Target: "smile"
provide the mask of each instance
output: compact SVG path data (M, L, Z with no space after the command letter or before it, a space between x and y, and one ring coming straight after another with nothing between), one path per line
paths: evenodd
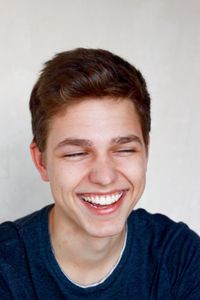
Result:
M101 195L94 195L96 194L88 195L87 193L84 197L84 194L81 194L81 199L92 204L102 205L104 206L113 204L119 200L122 196L124 192L122 191L119 192L117 192L107 195L109 194Z

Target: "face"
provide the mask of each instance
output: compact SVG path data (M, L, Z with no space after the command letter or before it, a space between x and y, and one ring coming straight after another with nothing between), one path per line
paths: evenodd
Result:
M67 226L79 231L88 236L99 237L106 237L116 235L123 231L127 218L144 191L147 160L146 149L139 120L133 104L128 100L122 100L118 101L110 99L93 99L91 100L85 100L69 107L60 115L55 116L50 125L45 153L41 154L37 147L32 147L33 157L43 179L49 181L55 202L54 210L63 226Z

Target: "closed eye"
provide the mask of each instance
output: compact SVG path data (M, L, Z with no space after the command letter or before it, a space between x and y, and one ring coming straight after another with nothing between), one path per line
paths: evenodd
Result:
M124 148L126 149L119 149L114 151L114 154L120 156L128 156L133 154L137 152L137 150L135 149L130 149L126 148L128 149Z
M65 154L64 157L75 158L75 157L79 157L87 155L87 153L85 152L75 152L77 153L73 153Z
M125 152L126 153L130 153L137 152L137 150L135 149L120 149L122 150L118 150L115 152L124 153Z

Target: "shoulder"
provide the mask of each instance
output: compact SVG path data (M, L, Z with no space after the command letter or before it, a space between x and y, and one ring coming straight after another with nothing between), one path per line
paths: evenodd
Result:
M21 280L24 276L25 270L24 266L25 264L25 253L22 242L21 242L18 230L14 222L6 222L0 225L0 298L5 299L10 299L11 296L10 293L11 286L18 287Z
M197 241L197 243L200 242L200 237L185 224L186 223L180 222L176 222L164 215L159 213L152 214L143 209L138 209L134 211L130 215L129 219L129 223L131 224L140 231L143 231L143 233L151 237L154 236L154 238L158 237L165 236L165 238L178 238L183 237L184 239L186 238L193 239Z
M39 230L40 224L42 221L43 216L48 210L50 206L49 206L24 217L13 222L5 222L0 225L0 299L10 299L9 294L11 290L14 295L16 299L30 299L32 291L31 286L30 263L29 259L32 254L29 253L32 251L32 245L34 242L36 246L38 242L36 242L37 237L37 233Z
M29 240L33 238L34 231L37 230L37 227L40 222L41 214L42 216L43 211L49 207L46 207L41 210L33 213L29 215L12 222L8 221L0 224L0 271L4 265L8 267L11 265L17 268L17 266L21 264L24 259L25 259L26 253L25 239L29 238Z
M7 221L9 222L2 223L0 226L0 261L2 258L4 253L6 256L15 249L17 250L19 247L19 235L18 230L15 223L13 222ZM14 253L13 254L14 256Z
M153 214L149 213L143 209L138 209L133 212L130 216L129 220L130 230L137 238L137 244L140 249L143 249L144 252L151 251L152 255L152 260L155 256L155 260L159 261L167 265L170 270L171 270L180 263L179 259L186 262L186 260L193 262L195 267L195 260L199 265L199 273L200 271L200 237L185 224L182 222L175 222L166 216L159 214Z
M175 222L169 218L161 214L151 214L141 208L133 212L130 216L129 222L136 235L138 243L142 253L148 256L156 271L157 276L160 276L161 272L165 274L165 280L168 281L171 287L171 292L175 297L177 299L182 299L193 300L200 299L200 237L185 224L181 222Z
M3 246L8 245L12 245L12 243L16 243L20 239L21 233L24 229L29 228L30 228L38 222L40 218L43 211L49 207L50 206L47 206L40 210L34 212L28 215L14 221L8 221L1 224L0 225L0 250Z
M134 218L138 223L139 224L155 226L155 225L158 226L159 224L159 228L164 226L165 227L172 226L177 223L175 222L171 219L165 215L160 213L151 213L145 210L145 209L140 208L135 210L130 214L130 218L133 220Z

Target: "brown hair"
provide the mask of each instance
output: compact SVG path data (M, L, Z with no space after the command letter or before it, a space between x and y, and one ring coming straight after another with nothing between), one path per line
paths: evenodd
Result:
M52 117L69 105L76 102L78 100L82 100L94 97L102 98L106 96L113 98L128 98L133 102L139 117L146 147L148 144L151 122L150 111L150 98L145 81L140 71L119 56L115 55L108 51L100 49L91 49L79 48L74 50L63 52L58 54L51 60L46 62L41 74L32 91L30 99L30 109L32 117L33 142L35 140L41 152L45 150L46 142L48 131L49 123Z

